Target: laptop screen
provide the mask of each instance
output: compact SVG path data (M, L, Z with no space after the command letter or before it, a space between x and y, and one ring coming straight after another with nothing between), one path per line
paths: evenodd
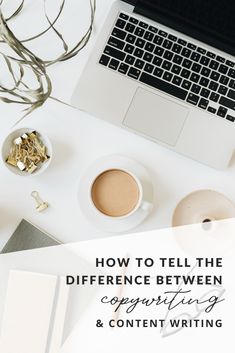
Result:
M200 40L229 53L235 56L235 0L151 0L137 0L136 11L157 21Z

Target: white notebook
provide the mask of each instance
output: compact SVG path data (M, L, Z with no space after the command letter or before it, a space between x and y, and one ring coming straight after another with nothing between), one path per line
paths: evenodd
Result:
M68 298L68 289L63 278L51 275L19 271L10 271L8 286L3 318L0 345L0 349L1 353L58 353L60 349L62 340L64 323Z

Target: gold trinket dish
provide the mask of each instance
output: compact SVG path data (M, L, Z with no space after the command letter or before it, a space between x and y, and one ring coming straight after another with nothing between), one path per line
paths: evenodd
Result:
M43 134L33 129L26 128L22 128L14 131L8 135L3 144L2 149L2 158L5 164L9 170L18 175L35 175L40 173L45 170L48 166L51 160L52 154L52 149L51 144L48 138Z

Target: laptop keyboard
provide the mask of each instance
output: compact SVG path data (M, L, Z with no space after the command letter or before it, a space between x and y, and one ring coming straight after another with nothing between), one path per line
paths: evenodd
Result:
M235 63L184 40L126 14L120 13L99 61L100 64L140 82L162 91L195 106L226 119L231 122L235 122Z

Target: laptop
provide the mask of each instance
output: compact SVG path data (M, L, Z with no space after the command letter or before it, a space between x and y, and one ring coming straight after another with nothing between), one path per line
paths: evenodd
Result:
M73 95L72 104L81 109L99 118L147 138L174 151L217 169L223 169L228 166L235 148L235 6L234 0L161 0L121 0L113 3L108 16L100 33Z

